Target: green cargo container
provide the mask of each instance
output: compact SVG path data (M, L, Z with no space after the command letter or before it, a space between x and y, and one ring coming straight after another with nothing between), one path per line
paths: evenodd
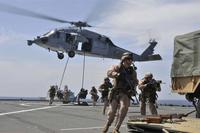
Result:
M198 31L192 32L187 34L176 36L174 42L174 47L173 62L171 70L172 87L172 91L180 94L184 94L186 95L186 99L192 102L195 102L198 110L200 103L199 101L200 97L200 30Z

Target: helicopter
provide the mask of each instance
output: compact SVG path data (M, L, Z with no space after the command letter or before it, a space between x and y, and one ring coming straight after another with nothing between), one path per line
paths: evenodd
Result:
M30 46L33 44L35 44L51 51L52 51L56 52L59 59L63 59L64 57L64 53L68 53L69 58L73 58L76 54L89 56L96 57L105 58L120 59L123 53L127 52L132 53L134 61L149 61L160 60L162 59L160 55L158 54L154 54L154 49L157 44L158 43L154 40L150 40L149 43L150 45L146 48L142 54L137 54L130 51L117 46L112 42L110 38L106 36L90 30L85 29L93 26L89 25L86 21L68 21L56 18L46 15L39 13L34 12L29 10L13 6L1 3L0 4L3 8L0 8L0 11L24 16L31 17L53 21L63 23L67 23L71 25L70 27L51 30L48 32L40 36L38 36L31 40L27 40L27 44Z

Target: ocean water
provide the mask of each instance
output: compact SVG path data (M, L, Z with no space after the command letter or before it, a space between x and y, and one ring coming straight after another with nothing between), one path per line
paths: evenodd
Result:
M187 101L188 100L158 100L158 104L163 105L167 105L182 106L192 106L192 103ZM45 101L46 99L46 97L6 97L0 96L0 100L21 100L36 101ZM86 99L82 101L86 101L90 102L92 100L90 99Z
M158 100L158 104L165 105L173 105L176 106L174 105L181 106L192 106L192 103L187 101L188 100Z
M25 100L30 101L28 100L33 101L41 101L47 99L44 97L14 97L4 96L0 96L0 100L14 100L12 101L17 100Z

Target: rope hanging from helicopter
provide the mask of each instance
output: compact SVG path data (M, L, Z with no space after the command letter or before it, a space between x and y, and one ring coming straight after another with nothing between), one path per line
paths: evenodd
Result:
M62 75L61 80L59 86L59 91L60 89L62 85L62 84L65 74L68 64L69 60L70 57L68 57L66 62L65 65ZM82 74L82 79L81 88L85 87L84 86L84 82L85 72L85 51L84 54L83 63L83 67L82 71L83 69Z
M68 66L69 57L68 57L65 65L64 70L62 74L61 80L59 86L59 90L60 90L63 80L67 66Z
M83 88L84 84L84 80L85 72L85 51L84 54L83 63L83 67L82 80L82 84L81 88Z

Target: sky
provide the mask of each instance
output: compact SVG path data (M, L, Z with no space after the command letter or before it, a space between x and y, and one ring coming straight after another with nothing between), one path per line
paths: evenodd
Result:
M134 62L137 67L138 79L142 79L145 73L152 72L155 79L161 80L166 83L161 85L163 90L158 93L160 99L184 99L184 97L172 92L170 87L171 83L170 75L173 53L173 44L175 36L198 30L200 29L200 18L199 14L200 10L200 1L196 0L110 0L37 0L0 0L0 82L0 96L11 96L46 97L50 85L57 84L59 85L66 60L67 54L63 60L59 60L55 52L50 52L36 45L28 46L26 41L37 36L45 33L52 29L69 26L68 24L64 24L43 20L6 13L1 11L2 3L11 5L65 20L72 21L87 20L90 24L96 26L88 30L91 30L107 36L118 46L130 50L135 53L141 54L143 50L147 48L149 39L154 38L159 42L154 52L161 55L164 60L149 62ZM111 65L119 63L119 60L97 58L91 57L86 57L86 63L84 88L90 90L93 85L97 87L102 83L108 69ZM83 56L76 55L74 58L69 60L62 86L66 85L77 94L81 87L82 75Z

